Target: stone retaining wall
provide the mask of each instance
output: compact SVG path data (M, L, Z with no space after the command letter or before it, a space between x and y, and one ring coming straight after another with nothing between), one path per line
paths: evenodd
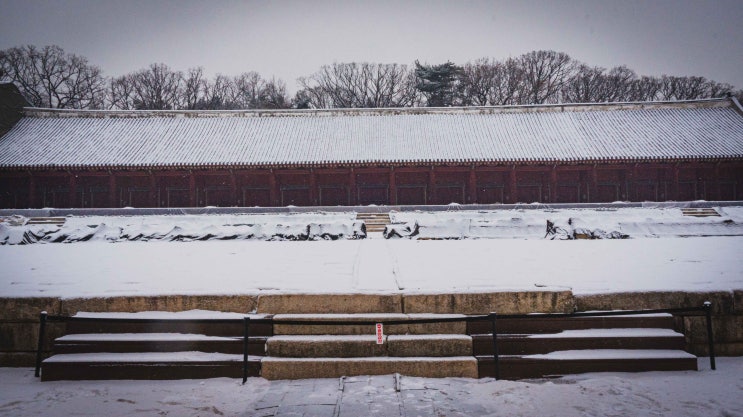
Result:
M46 311L51 315L73 315L81 311L94 312L181 311L196 309L245 313L252 312L273 314L284 313L390 313L403 314L426 313L451 314L486 314L492 311L505 314L541 312L546 313L563 313L575 311L670 308L700 306L705 300L713 303L713 326L717 355L743 356L743 289L730 292L691 293L685 292L620 293L575 296L569 291L498 292L391 294L257 294L220 296L192 295L148 296L62 299L56 298L0 298L0 366L34 366L40 311ZM697 355L707 355L706 327L704 317L677 316L677 329L686 335L688 350ZM44 347L47 355L54 339L64 334L64 323L49 323Z

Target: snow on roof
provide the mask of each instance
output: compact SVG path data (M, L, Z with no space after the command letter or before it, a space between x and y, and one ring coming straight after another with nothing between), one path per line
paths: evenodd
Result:
M503 164L673 160L718 160L743 158L743 110L734 98L668 103L634 103L422 109L380 109L245 111L74 111L26 108L23 117L0 141L0 168L109 168L323 166L378 164L449 164L490 163Z

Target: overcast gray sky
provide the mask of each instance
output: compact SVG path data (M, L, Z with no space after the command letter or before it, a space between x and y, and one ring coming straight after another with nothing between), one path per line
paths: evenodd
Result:
M450 60L458 64L486 56L501 59L540 49L559 50L589 64L607 67L625 64L642 75L699 75L743 89L743 0L566 0L562 1L430 0L399 0L335 1L329 0L241 1L209 0L0 0L0 49L27 44L40 46L55 44L100 66L107 76L121 75L159 61L179 70L202 65L210 76L217 73L232 75L253 70L266 78L281 77L294 92L296 77L310 75L325 63L358 61L411 64L416 60L433 64Z

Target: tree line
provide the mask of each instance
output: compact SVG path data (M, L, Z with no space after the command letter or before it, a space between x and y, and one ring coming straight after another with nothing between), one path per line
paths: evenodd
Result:
M699 76L641 76L625 65L607 69L578 62L565 53L552 51L534 51L503 60L484 58L458 65L454 63L432 64L416 62L412 65L372 63L336 63L322 66L317 72L297 80L300 88L292 98L282 80L264 78L256 72L246 72L235 76L217 75L211 78L205 77L203 66L180 71L160 63L117 77L105 77L100 68L81 56L66 52L58 46L37 47L29 45L0 50L0 81L14 82L31 104L37 107L82 109L159 110L177 109L202 110L316 108L344 108L476 106L560 103L648 101L713 98L735 95L743 101L743 90Z

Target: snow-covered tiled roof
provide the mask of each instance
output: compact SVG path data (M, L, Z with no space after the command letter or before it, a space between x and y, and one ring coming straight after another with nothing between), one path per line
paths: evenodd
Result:
M123 167L215 167L363 165L367 164L574 163L611 161L743 159L743 110L734 98L688 102L496 107L487 108L330 110L326 111L247 111L218 112L67 111L26 108L24 117L0 140L0 168L13 169Z

